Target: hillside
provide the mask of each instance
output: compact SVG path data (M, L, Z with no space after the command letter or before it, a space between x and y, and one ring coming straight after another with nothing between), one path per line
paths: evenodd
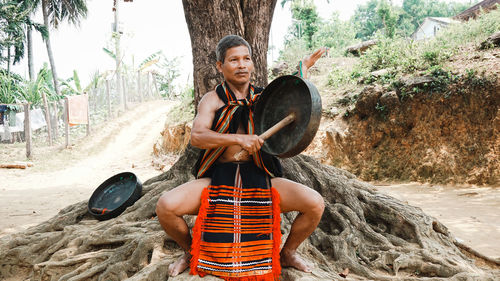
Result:
M464 46L457 55L452 56L442 68L450 70L419 76L405 75L398 80L414 84L396 89L377 83L366 85L354 85L347 89L335 90L327 85L324 67L330 62L336 62L336 59L325 59L318 69L319 77L313 80L323 93L332 92L324 100L324 113L321 129L313 143L306 152L325 163L346 169L365 180L407 180L438 183L461 183L494 185L499 183L500 164L498 156L500 145L498 134L500 127L500 117L498 109L500 98L500 82L498 74L500 67L500 49L496 48L482 51L470 46ZM419 82L419 77L424 77L423 83Z
M323 98L323 118L321 128L312 144L305 153L313 156L325 163L346 169L364 180L377 181L411 181L456 184L498 185L500 177L500 163L499 159L500 143L498 136L500 129L500 113L498 109L500 101L500 48L498 43L485 45L486 38L500 30L500 11L494 11L473 21L452 26L433 39L426 41L409 41L405 39L380 39L378 44L360 57L324 58L317 64L311 79L319 89Z

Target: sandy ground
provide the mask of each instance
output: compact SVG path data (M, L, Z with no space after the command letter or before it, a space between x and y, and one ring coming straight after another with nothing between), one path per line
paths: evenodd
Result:
M20 231L49 219L61 209L69 205L89 198L95 188L112 175L126 171L134 172L140 180L144 181L160 173L151 165L152 155L152 148L163 128L168 110L173 106L173 102L163 101L155 101L134 106L133 110L96 129L92 136L81 139L75 142L71 149L56 148L35 152L34 167L24 170L12 170L0 169L0 236ZM429 185L416 183L402 184L391 184L375 183L376 189L417 207L421 207L423 211L435 217L447 226L455 236L485 255L498 258L500 253L500 188L484 187L458 187ZM0 158L5 157L10 153L0 153Z
M411 205L419 207L426 213L436 218L442 223L448 227L451 232L457 239L481 253L487 256L500 259L500 187L485 187L465 186L461 187L434 185L416 183L396 184L385 184L375 183L376 189L380 192L385 193Z
M0 236L10 233L17 232L42 222L57 214L59 210L69 205L89 198L94 190L108 178L118 173L128 171L135 173L142 182L160 173L151 165L152 155L152 148L164 126L167 111L172 107L173 102L159 100L136 105L125 114L100 127L90 136L76 141L70 149L54 148L50 150L35 150L34 167L23 170L14 169L10 170L0 168ZM5 161L10 159L1 159Z

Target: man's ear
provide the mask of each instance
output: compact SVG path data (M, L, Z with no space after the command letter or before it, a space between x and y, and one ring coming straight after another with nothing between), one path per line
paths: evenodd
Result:
M216 63L216 67L219 72L222 73L222 62L218 61Z

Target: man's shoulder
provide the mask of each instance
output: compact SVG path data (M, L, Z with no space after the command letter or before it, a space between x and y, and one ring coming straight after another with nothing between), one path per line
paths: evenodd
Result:
M207 107L213 110L214 110L220 107L223 103L218 96L215 90L214 90L207 92L201 99L199 105L201 107Z
M213 103L220 99L218 97L218 96L215 90L212 90L203 95L200 101L200 105L202 103Z

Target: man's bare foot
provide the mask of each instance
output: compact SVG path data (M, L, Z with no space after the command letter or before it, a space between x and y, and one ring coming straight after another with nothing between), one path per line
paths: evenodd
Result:
M169 265L169 267L168 272L170 277L176 276L181 273L185 271L189 266L191 255L188 253L186 253L173 263Z
M297 251L292 251L282 250L280 256L281 267L293 267L301 271L309 273L312 272L312 266L305 262L296 252Z

